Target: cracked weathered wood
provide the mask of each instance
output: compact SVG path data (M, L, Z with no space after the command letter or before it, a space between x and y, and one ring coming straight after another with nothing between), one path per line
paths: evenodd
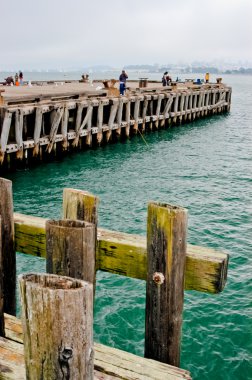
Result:
M180 366L180 346L184 292L184 280L185 274L186 252L187 222L187 212L184 208L167 204L153 203L148 204L147 237L147 270L146 293L145 343L145 357L176 366Z
M2 223L2 227L0 232L2 237L2 263L3 279L4 307L4 311L10 314L15 315L16 309L16 300L15 296L16 282L16 258L14 246L14 226L13 207L12 186L12 182L4 178L0 178L0 214Z
M140 235L130 234L98 228L97 235L97 247L96 258L97 269L138 279L146 280L147 264L147 248L146 238ZM187 245L186 264L185 290L195 290L210 293L219 293L224 289L227 279L228 259L228 255L210 248L189 244ZM45 244L45 225L46 219L38 217L14 213L15 223L15 243L17 251L41 257L46 257ZM75 212L79 209L74 206L72 211Z
M46 269L48 273L72 277L90 282L93 286L95 283L95 258L96 236L96 228L94 224L79 220L63 219L65 220L48 220L46 223Z
M2 247L2 234L0 233L0 336L5 336L4 323L4 298L3 279L4 281L3 274L3 266ZM1 232L1 216L0 214L0 230Z
M190 375L188 371L149 359L143 358L121 350L96 343L94 343L94 352L95 350L94 365L95 370L94 377L95 380L109 380L116 379L139 380L178 380L182 379L187 380L191 379ZM9 339L0 338L0 368L6 369L3 375L3 380L25 380L25 373L23 353L23 343L21 321L14 317L5 314L6 337Z
M83 281L61 276L34 273L34 274L19 275L19 280L22 308L22 319L24 338L24 349L26 372L26 380L42 379L44 380L61 379L69 380L76 379L92 380L94 369L93 334L93 288L91 284Z

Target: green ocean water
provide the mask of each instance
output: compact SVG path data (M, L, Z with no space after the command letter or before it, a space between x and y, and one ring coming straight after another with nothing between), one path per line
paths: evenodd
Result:
M15 211L50 218L61 218L63 187L69 187L86 190L100 196L99 226L115 230L145 235L146 231L146 208L148 200L158 200L184 206L189 210L189 228L188 241L193 244L214 248L230 254L228 281L223 292L217 295L212 295L189 291L185 291L181 367L190 370L194 379L252 379L252 278L251 213L252 185L251 175L252 125L252 77L228 76L223 80L233 87L232 108L229 114L205 119L179 127L145 134L147 146L139 134L126 142L108 145L102 148L77 153L67 157L63 161L45 164L29 170L16 172L7 176L13 183ZM144 337L145 282L100 272L98 276L95 306L95 340L143 356ZM44 260L18 254L18 272L44 270Z

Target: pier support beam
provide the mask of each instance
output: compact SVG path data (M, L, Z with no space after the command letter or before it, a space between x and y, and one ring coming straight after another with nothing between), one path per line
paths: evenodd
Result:
M3 123L2 129L0 135L0 164L3 162L6 150L8 140L10 129L12 117L12 112L9 112L7 111L4 118Z
M37 274L26 274L19 277L20 290L22 303L22 318L24 337L24 347L26 371L26 380L41 379L45 380L58 379L77 379L92 380L94 372L93 327L93 292L92 285L86 282L66 277L61 277L53 275Z
M145 357L173 365L179 366L180 362L180 345L184 292L184 282L186 255L187 211L183 208L166 204L150 203L148 207L147 236L147 261L146 304L146 321L145 344Z

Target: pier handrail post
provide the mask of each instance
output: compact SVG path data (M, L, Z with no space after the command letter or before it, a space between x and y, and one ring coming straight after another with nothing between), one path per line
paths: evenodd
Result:
M146 311L145 352L145 357L153 359L179 367L180 361L180 345L184 292L184 282L186 251L187 221L187 210L181 207L151 202L148 206L147 233L147 270L146 293Z
M4 310L3 312L4 301L3 282L3 268L2 263L3 265L2 258L2 237L0 232L0 337L1 336L5 336L4 321ZM1 215L0 217L0 230L1 232Z
M93 330L93 285L87 282L67 277L52 275L31 273L18 276L19 280L22 308L22 319L24 338L24 348L26 372L26 380L39 379L49 380L54 379L79 379L92 380L94 371Z
M88 281L94 285L95 283L95 244L96 240L95 231L95 225L86 221L65 219L63 220L48 220L46 223L46 250L47 254L46 267L47 273L50 273L65 276L69 276L78 279Z
M2 223L0 232L2 239L2 268L3 278L4 312L12 315L16 315L16 255L14 245L14 223L13 206L12 185L11 181L0 177L0 214Z

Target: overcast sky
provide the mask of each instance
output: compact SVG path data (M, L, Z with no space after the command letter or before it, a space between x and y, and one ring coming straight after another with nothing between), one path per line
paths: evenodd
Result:
M27 68L64 68L106 64L116 67L132 64L174 63L200 61L229 61L252 62L252 0L98 0L0 0L1 30L0 70L8 67Z

